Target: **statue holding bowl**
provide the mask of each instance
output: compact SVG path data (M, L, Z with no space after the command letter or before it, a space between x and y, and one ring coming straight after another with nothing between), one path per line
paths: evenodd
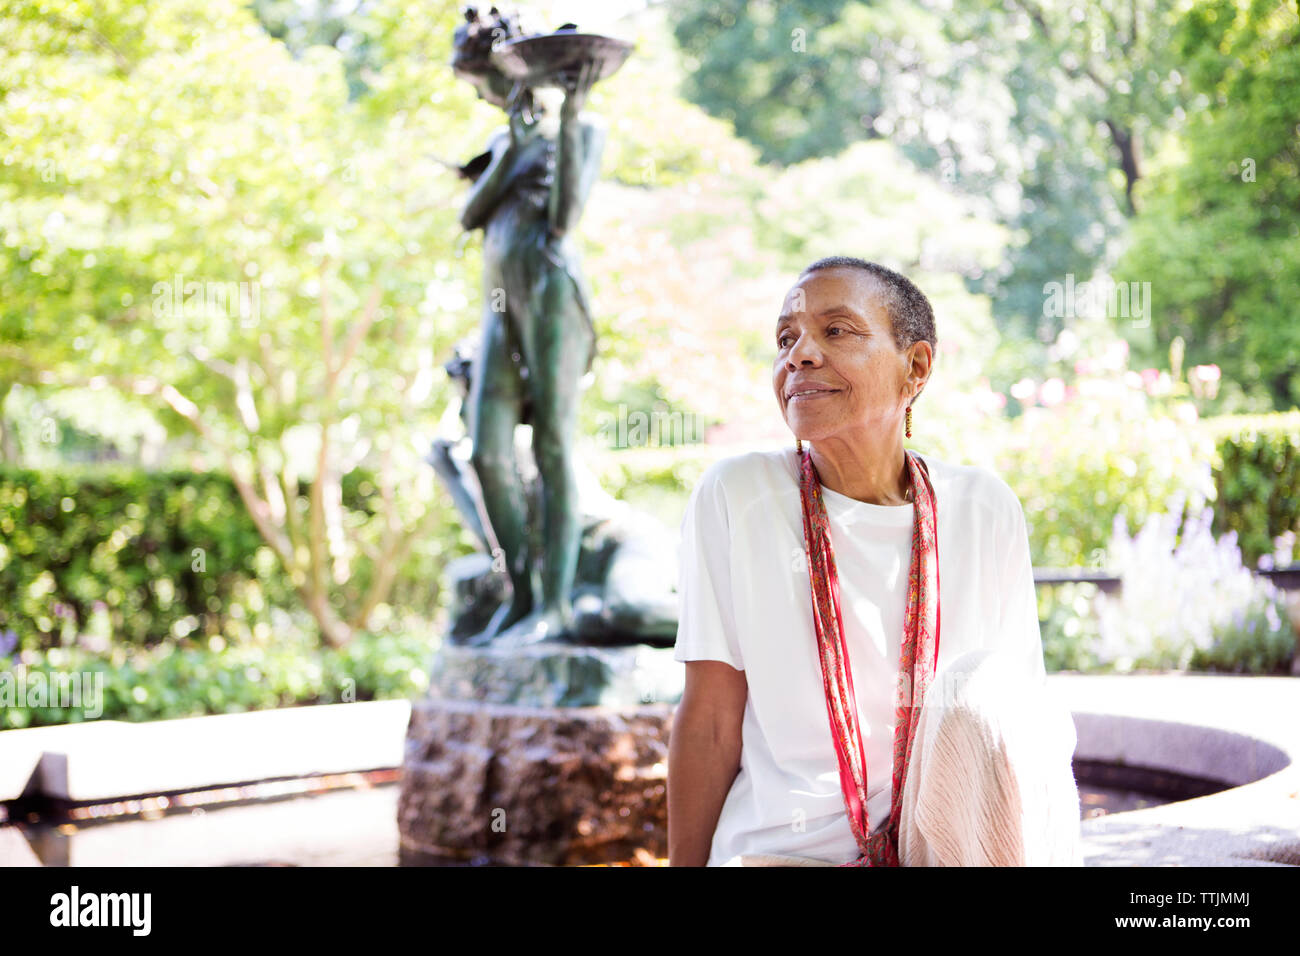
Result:
M466 418L473 445L471 462L480 487L487 525L511 581L511 595L469 644L513 647L566 638L573 628L572 595L582 529L574 461L574 436L582 378L591 370L597 344L588 295L572 233L598 175L606 136L605 124L582 110L592 84L616 71L631 50L630 43L580 32L571 23L550 34L525 36L516 18L491 10L485 19L471 6L454 37L453 71L475 87L480 97L506 111L508 124L493 135L488 150L460 168L461 175L472 183L459 219L466 230L484 230L482 341L475 354ZM532 428L532 452L542 491L533 508L516 462L515 428L526 421Z

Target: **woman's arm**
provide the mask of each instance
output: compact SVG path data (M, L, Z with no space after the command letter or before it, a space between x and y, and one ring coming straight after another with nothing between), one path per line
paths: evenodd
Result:
M686 662L686 686L671 727L667 791L669 859L671 866L706 866L710 854L712 839L723 804L740 767L742 722L747 698L747 682L744 672L720 661L700 660Z
M675 659L686 663L685 688L671 727L668 782L668 834L670 866L707 866L714 832L725 800L740 767L743 719L748 698L748 687L733 600L730 522L723 477L725 463L715 463L706 469L689 497L682 521L679 548L679 617Z

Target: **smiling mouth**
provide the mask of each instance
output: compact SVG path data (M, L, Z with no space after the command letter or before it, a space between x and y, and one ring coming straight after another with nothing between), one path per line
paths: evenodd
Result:
M788 398L788 402L803 401L815 399L838 393L838 389L833 390L827 389L814 390L795 393Z

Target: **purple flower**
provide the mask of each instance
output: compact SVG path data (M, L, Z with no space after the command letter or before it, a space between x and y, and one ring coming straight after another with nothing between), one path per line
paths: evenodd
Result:
M18 645L18 637L16 633L10 630L0 631L0 657L9 657Z

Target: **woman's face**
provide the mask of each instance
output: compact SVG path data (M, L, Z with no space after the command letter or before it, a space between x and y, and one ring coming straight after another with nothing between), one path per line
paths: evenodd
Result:
M904 353L894 343L890 317L880 296L881 286L876 278L857 269L838 267L813 272L794 285L786 297L775 333L777 352L773 368L774 391L786 422L798 438L810 441L838 436L851 440L855 433L899 432L908 401L924 382L929 358L928 343L917 343ZM913 370L910 355L923 350L919 370ZM797 398L791 394L810 387L818 390Z

